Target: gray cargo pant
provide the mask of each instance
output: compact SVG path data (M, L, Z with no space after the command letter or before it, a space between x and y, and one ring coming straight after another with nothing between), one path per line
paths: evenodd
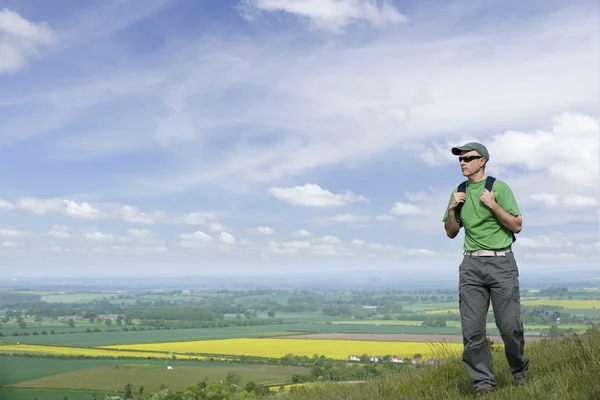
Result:
M459 269L459 307L461 318L464 348L463 355L463 362L474 383L476 389L492 387L496 387L496 380L493 372L491 351L488 345L486 333L486 317L491 299L496 324L504 341L505 353L511 372L515 378L526 377L529 366L529 360L524 353L524 329L520 316L519 272L514 256L511 251L503 256L479 256L465 255Z

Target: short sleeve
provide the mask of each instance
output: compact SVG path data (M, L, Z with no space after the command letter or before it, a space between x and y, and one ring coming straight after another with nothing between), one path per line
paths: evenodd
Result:
M448 217L449 208L449 204L452 199L452 198L457 191L457 188L455 188L452 192L448 201L442 221L442 222L446 222L446 221ZM460 222L459 218L457 216L457 222L461 223Z
M516 200L512 190L506 183L496 181L493 188L494 194L496 198L496 202L505 210L510 214L516 216L520 216L520 211Z

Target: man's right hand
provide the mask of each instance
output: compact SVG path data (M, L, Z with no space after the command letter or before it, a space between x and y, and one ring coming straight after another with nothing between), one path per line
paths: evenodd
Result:
M464 203L466 199L466 193L460 192L456 192L451 199L449 206L449 209L454 210L456 209L458 205Z

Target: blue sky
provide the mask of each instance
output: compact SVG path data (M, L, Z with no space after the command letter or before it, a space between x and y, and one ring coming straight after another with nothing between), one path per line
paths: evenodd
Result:
M441 219L452 189L463 179L450 147L475 139L488 145L491 155L488 173L511 185L523 214L524 228L514 248L523 273L533 274L572 268L592 268L598 264L600 179L598 108L599 35L596 2L531 1L527 3L458 1L444 7L434 1L296 0L197 1L193 0L107 0L103 2L4 0L0 12L0 263L18 274L128 274L251 273L292 270L396 268L409 274L454 273L461 258L462 232L454 241L446 238Z

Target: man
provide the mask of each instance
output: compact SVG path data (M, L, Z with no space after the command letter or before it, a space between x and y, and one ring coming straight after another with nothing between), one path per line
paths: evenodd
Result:
M486 178L485 167L490 158L488 151L483 144L472 142L451 149L452 154L457 155L463 175L467 177L465 193L458 192L458 186L452 193L443 220L447 236L452 239L458 235L461 227L465 228L463 260L459 268L459 306L464 346L463 362L479 396L495 390L496 382L492 367L492 358L486 335L486 318L491 298L495 320L505 345L505 354L516 384L522 384L527 379L529 360L524 353L524 330L520 315L519 271L512 250L513 235L522 230L522 217L512 191L508 185L500 180L495 180L491 191L485 189Z

